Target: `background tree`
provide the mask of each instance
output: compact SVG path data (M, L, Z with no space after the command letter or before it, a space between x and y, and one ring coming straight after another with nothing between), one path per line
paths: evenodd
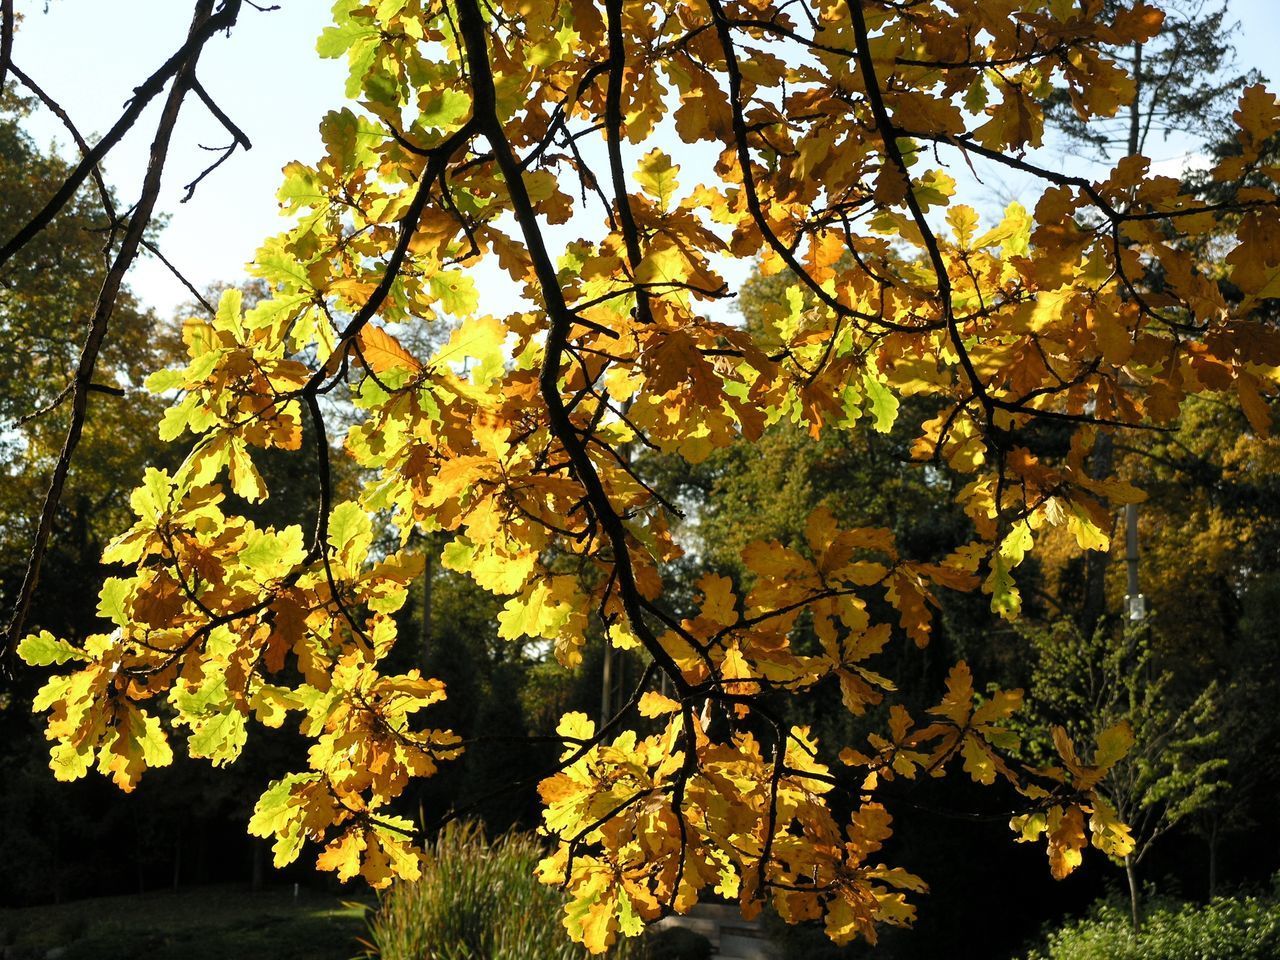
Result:
M1215 725L1223 731L1217 751L1227 759L1230 790L1215 794L1195 821L1209 848L1208 889L1220 889L1219 854L1224 842L1244 852L1276 834L1277 824L1264 797L1275 790L1276 769L1258 740L1274 736L1274 712L1261 706L1279 696L1275 671L1276 639L1265 611L1277 558L1274 553L1275 440L1256 435L1237 412L1218 403L1189 404L1177 433L1147 440L1134 455L1138 481L1153 494L1143 513L1144 577L1152 599L1151 622L1158 635L1162 660L1186 672L1174 682L1183 698L1210 679L1222 690Z
M84 189L6 267L0 291L0 338L6 344L0 359L0 461L5 478L0 491L0 565L0 594L10 609L22 576L20 550L32 539L41 496L58 455L68 422L70 393L82 336L105 275L109 225L91 190ZM95 413L84 441L88 454L70 479L66 498L56 522L65 553L59 573L65 574L68 566L95 567L106 538L128 514L119 510L128 479L158 454L133 442L159 415L163 406L139 390L146 374L165 362L155 316L141 310L126 289L120 299L116 333L103 351L102 365L91 391ZM19 125L32 106L7 87L0 108L0 209L7 223L24 223L35 213L42 189L53 190L68 176L70 165L36 147ZM82 608L93 599L69 590L50 610L60 608L86 622Z
M1142 911L1139 867L1147 858L1156 842L1188 818L1203 812L1231 787L1224 777L1228 763L1222 755L1224 730L1215 715L1223 709L1223 693L1212 684L1189 695L1175 687L1175 676L1157 664L1149 631L1141 627L1129 630L1120 645L1102 629L1085 638L1074 624L1064 620L1046 630L1026 631L1032 662L1026 700L1031 705L1025 718L1031 760L1039 762L1053 759L1057 752L1048 731L1064 731L1075 743L1095 740L1106 730L1123 723L1132 734L1132 749L1108 770L1099 788L1132 831L1134 847L1121 858L1126 873L1134 932L1140 931Z
M1082 118L1067 88L1056 89L1046 101L1046 120L1065 140L1066 147L1086 147L1101 162L1114 163L1125 157L1145 154L1153 134L1165 142L1205 146L1220 138L1234 104L1236 91L1259 78L1253 73L1237 73L1233 35L1239 26L1229 19L1229 3L1204 0L1166 0L1159 6L1163 15L1162 29L1156 37L1113 50L1114 57L1126 67L1133 88L1125 109L1112 118ZM1108 604L1107 580L1114 550L1123 549L1117 537L1112 551L1089 551L1082 557L1083 589L1076 614L1082 631L1092 635L1101 620L1118 607ZM1111 434L1100 434L1092 454L1096 473L1104 476L1119 468ZM1108 0L1105 6L1113 12L1123 5ZM1125 505L1125 513L1141 509L1134 505Z
M1153 135L1164 141L1189 139L1204 144L1217 140L1230 123L1230 115L1238 90L1259 79L1255 72L1238 72L1233 36L1240 26L1231 19L1229 3L1224 0L1165 0L1159 5L1164 17L1160 33L1156 37L1115 49L1112 53L1127 71L1135 89L1125 109L1112 118L1087 121L1081 118L1067 89L1058 89L1047 99L1046 119L1064 135L1070 144L1092 148L1098 159L1111 163L1118 157L1146 153ZM1124 5L1110 0L1106 5L1113 13Z
M0 857L25 866L0 878L0 899L8 903L70 898L110 890L139 890L211 879L247 877L262 857L251 860L240 826L252 811L253 784L303 755L296 737L278 736L260 739L236 768L219 774L195 762L175 765L139 796L125 797L89 786L69 792L50 782L42 736L31 714L34 677L0 675L0 807L6 810L9 826L0 837ZM0 401L4 416L0 447L0 599L11 610L23 581L40 504L69 426L69 389L85 332L109 265L109 224L96 186L86 185L45 230L7 265L0 293L0 337L6 345ZM99 594L113 570L99 562L104 546L130 515L129 494L136 477L149 464L176 468L181 460L157 434L166 403L143 388L147 374L182 355L181 323L206 312L208 306L193 301L165 320L140 309L127 286L117 296L111 336L103 345L80 445L55 516L41 582L28 614L33 627L81 639L94 631ZM14 224L32 217L35 202L56 191L71 169L64 160L36 146L20 129L31 102L9 97L0 131L0 208ZM316 485L315 475L299 458L261 457L258 470L281 495L260 509L245 505L261 521L285 524L302 516ZM338 463L334 482L344 490L353 476ZM262 289L247 284L241 290L247 303L259 301ZM204 294L216 302L226 284Z
M0 468L0 599L7 611L13 609L24 575L42 498L62 446L70 415L69 397L81 342L108 267L109 226L93 189L85 188L6 267L0 292ZM105 347L88 400L91 411L82 439L83 458L74 463L55 517L42 591L32 610L33 623L69 636L84 637L94 630L98 594L106 574L99 561L103 546L129 515L127 499L134 478L146 464L178 460L154 438L163 404L140 389L146 373L165 362L161 326L154 315L141 309L126 288L119 297L114 338ZM0 671L0 799L10 824L1 841L6 862L28 864L1 880L7 900L50 894L56 899L100 882L102 862L84 862L83 847L119 834L127 822L110 796L95 798L98 811L84 802L94 791L67 794L50 785L37 726L29 713L35 678ZM29 220L45 194L54 192L70 173L70 165L36 145L20 128L32 104L7 87L0 108L0 215L11 225Z
M117 123L91 148L64 110L13 61L13 48L16 14L11 2L0 9L0 93L11 77L60 119L82 153L80 161L69 167L59 186L47 197L29 198L33 212L18 221L18 228L0 250L0 279L7 279L11 270L20 270L24 251L40 245L39 237L54 223L86 182L96 185L107 232L102 279L84 321L73 375L58 400L64 401L69 414L58 457L54 460L30 543L26 567L5 632L6 670L11 666L14 645L30 611L74 456L83 434L91 394L103 391L104 384L94 379L100 357L115 338L107 336L122 302L126 274L144 247L156 252L148 237L173 134L184 100L192 93L226 126L235 139L222 155L188 187L188 193L239 146L249 147L248 140L216 105L194 76L204 43L221 31L229 31L239 16L240 0L219 3L215 11L215 0L197 0L185 43L152 74L135 88ZM122 216L107 188L98 165L166 86L170 86L157 120L139 196Z

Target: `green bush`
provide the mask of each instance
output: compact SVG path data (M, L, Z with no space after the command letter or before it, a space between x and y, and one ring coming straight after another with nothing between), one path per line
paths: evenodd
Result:
M511 833L489 843L475 825L451 824L443 830L429 850L420 880L392 886L368 921L374 955L386 960L581 960L590 954L570 941L562 923L564 900L560 890L538 883L533 870L544 852L534 837ZM639 942L620 943L608 956L622 960L641 957Z
M1207 905L1158 900L1149 906L1140 937L1133 937L1127 904L1109 901L1095 906L1090 915L1048 934L1044 944L1027 955L1026 960L1275 960L1280 957L1280 902L1271 898L1244 896L1215 899Z

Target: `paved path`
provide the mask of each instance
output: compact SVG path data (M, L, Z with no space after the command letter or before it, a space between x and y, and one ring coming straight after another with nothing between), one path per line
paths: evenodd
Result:
M720 960L780 960L782 954L778 947L769 941L759 920L748 921L743 918L738 907L734 905L709 903L699 903L686 915L668 917L658 923L658 927L678 926L706 937L713 945L713 955Z

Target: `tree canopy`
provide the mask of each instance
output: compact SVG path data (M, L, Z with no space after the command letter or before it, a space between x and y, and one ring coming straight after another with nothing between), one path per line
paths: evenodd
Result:
M1207 175L1221 190L1209 199L1129 155L1096 182L1033 163L1049 102L1067 102L1081 122L1116 116L1135 89L1113 52L1157 37L1164 16L1156 6L1087 0L581 1L338 0L317 52L349 62L348 105L323 117L324 156L288 165L279 198L294 225L263 243L252 268L269 293L248 309L238 287L183 325L187 364L151 374L147 387L171 401L160 436L190 449L175 470L149 469L130 500L136 518L107 545L102 561L123 568L101 590L102 631L74 643L44 630L23 636L16 650L32 666L60 668L39 693L57 777L74 780L95 767L125 791L170 759L180 731L192 756L234 762L254 725L295 724L312 742L306 765L267 786L249 824L285 864L316 843L319 867L378 885L418 875L419 828L394 805L409 783L486 744L431 723L445 685L417 670L384 671L409 589L425 563L415 533L438 533L442 563L499 597L498 635L541 644L571 668L594 637L637 652L645 665L631 696L598 722L570 711L548 735L562 752L538 786L553 847L539 876L569 889L566 927L593 952L711 894L737 899L749 915L769 901L786 920L820 919L837 943L910 921L926 883L889 859L893 807L918 781L950 770L1018 793L1014 838L1045 843L1053 876L1071 873L1087 845L1123 857L1134 842L1098 784L1133 740L1123 723L1079 744L1057 727L1050 761L1019 763L1009 722L1022 692L988 690L958 661L928 707L908 709L879 665L891 644L929 644L939 593L977 591L1002 618L1019 615L1018 568L1040 540L1061 529L1083 550L1109 547L1111 505L1144 496L1125 479L1091 473L1089 454L1101 434L1168 431L1191 396L1228 395L1265 434L1280 348L1272 312L1280 291L1280 171L1264 148L1280 127L1280 102L1259 84L1240 91L1232 150ZM886 525L852 525L821 505L806 517L802 542L748 541L737 581L713 572L680 586L679 512L638 466L644 449L694 464L785 422L821 438L855 430L887 432L912 414L910 456L928 485L953 476L965 525L918 556ZM121 275L140 245L154 198L150 179L121 236L74 381L71 424L49 497L56 504ZM240 0L198 0L189 40L141 87L122 124L169 83L168 117L191 91L238 133L195 78L200 46L237 21ZM318 486L307 527L246 517L270 492L258 464L274 449L311 455ZM993 224L956 199L956 174L1032 173L1045 187L1033 211L1015 203ZM753 259L785 292L758 326L730 322L725 261ZM859 736L824 742L778 705L835 686ZM0 250L0 266L25 249L66 201L63 189ZM337 440L361 477L352 497L334 491ZM95 169L115 130L70 172L71 191ZM415 336L424 323L450 328L448 336ZM168 148L162 117L152 161ZM23 598L9 639L23 635Z

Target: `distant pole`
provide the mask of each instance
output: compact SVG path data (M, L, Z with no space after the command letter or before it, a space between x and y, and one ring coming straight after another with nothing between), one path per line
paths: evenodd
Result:
M605 631L601 681L601 694L600 723L603 727L612 718L614 706L614 689L615 683L613 658L613 643ZM621 446L620 455L624 467L629 469L632 459L632 444L628 443ZM629 398L622 403L621 419L625 420L633 402L633 398Z
M1139 550L1138 543L1137 504L1125 504L1127 580L1126 611L1129 621L1137 623L1146 619L1145 597L1140 593L1138 577ZM1130 156L1139 154L1143 148L1144 138L1141 113L1142 109L1143 44L1139 42L1133 45L1133 74L1137 87L1129 106L1130 120L1127 148ZM1133 920L1135 934L1139 927L1138 901L1133 901Z
M1138 622L1145 620L1146 614L1145 598L1140 591L1138 575L1139 554L1138 535L1138 514L1137 505L1131 503L1125 505L1126 532L1127 593L1126 598L1126 608L1128 620Z
M606 635L604 642L604 652L602 668L601 707L601 725L607 723L612 715L613 659L611 642Z

